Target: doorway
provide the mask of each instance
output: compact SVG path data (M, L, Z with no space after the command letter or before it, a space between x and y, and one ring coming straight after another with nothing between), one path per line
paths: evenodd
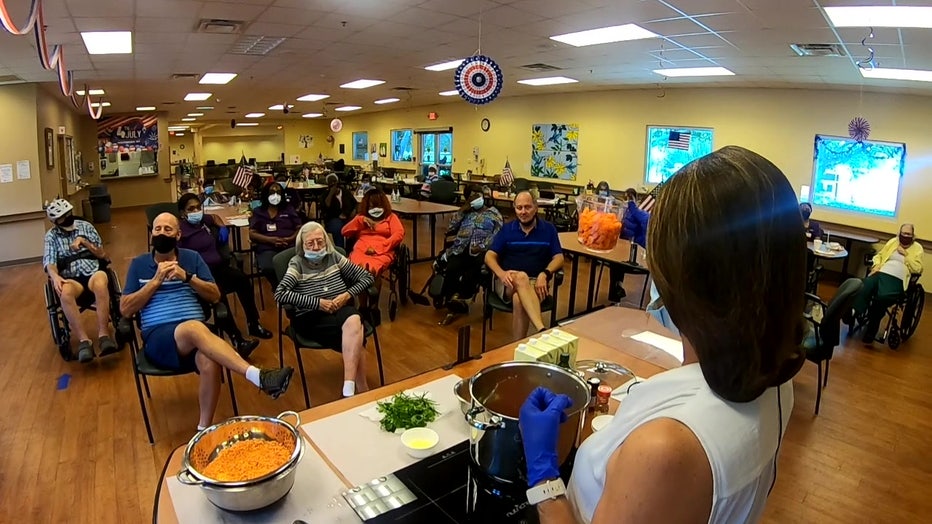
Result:
M451 129L450 131L434 132L422 132L418 133L420 142L419 175L426 175L429 166L434 165L438 166L438 175L444 175L451 176L453 157L452 150L453 134Z

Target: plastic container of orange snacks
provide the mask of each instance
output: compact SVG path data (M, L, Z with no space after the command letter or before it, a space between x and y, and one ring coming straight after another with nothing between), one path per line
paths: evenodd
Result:
M624 208L621 201L615 199L591 195L577 196L577 207L579 215L579 221L577 235L578 241L590 251L604 253L614 249L620 236L624 214Z

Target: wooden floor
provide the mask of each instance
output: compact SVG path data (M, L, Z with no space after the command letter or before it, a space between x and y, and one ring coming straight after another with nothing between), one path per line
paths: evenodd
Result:
M134 388L129 354L125 352L84 365L62 361L51 341L42 290L44 276L39 264L0 269L0 411L0 522L142 522L150 520L157 476L169 452L192 437L197 420L196 377L152 380L152 419L156 445L148 444ZM932 380L932 321L926 320L912 339L895 352L883 347L868 349L853 339L837 351L819 417L814 417L815 365L807 364L795 381L796 403L779 462L779 479L768 504L765 522L920 522L932 515L932 402L929 390ZM386 321L380 329L387 381L395 381L454 361L457 327L468 322L473 326L473 350L478 352L481 324L476 304L470 317L445 328L437 325L442 315L431 307L408 305L401 309L395 323ZM130 259L147 247L142 209L114 210L112 223L98 226L119 274L124 275ZM313 404L336 400L341 386L341 361L334 352L305 352ZM299 383L295 380L287 394L274 402L240 378L234 378L241 413L273 415L284 410L305 408ZM263 342L252 358L259 365L277 364L277 339ZM489 348L509 341L509 316L496 315L496 328L490 335ZM264 326L274 329L277 314L265 289ZM429 264L419 264L413 272L416 289L429 275ZM233 415L228 396L223 393L216 420ZM578 304L584 303L587 265L582 263ZM427 254L428 230L426 220L421 223L421 254ZM377 384L375 360L370 358L369 383ZM626 282L630 295L640 294L640 281ZM561 297L560 316L565 315L568 282ZM293 349L286 342L286 360L295 366ZM84 315L89 328L93 317Z

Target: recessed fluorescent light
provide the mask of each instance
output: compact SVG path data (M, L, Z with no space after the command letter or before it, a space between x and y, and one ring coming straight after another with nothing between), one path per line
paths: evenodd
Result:
M247 118L260 118L265 116L265 113L259 112L255 112L251 113L247 113L245 116Z
M212 95L212 93L202 93L197 92L193 93L188 93L183 100L188 101L203 101L209 99Z
M518 80L517 83L534 86L540 86L564 84L577 83L579 80L561 76L556 77L536 78L532 79Z
M187 116L190 117L199 117L204 115L204 113L188 113Z
M152 111L156 110L156 106L139 106L135 108L138 111Z
M345 112L358 110L361 109L361 106L357 106L347 105L348 106L343 106L335 108L335 111Z
M873 68L873 69L859 68L863 77L875 79L904 80L911 81L932 82L932 70L897 69L889 68Z
M355 81L343 84L339 87L350 89L363 89L383 84L386 81L380 80L361 79Z
M212 110L215 108L212 106L199 106L195 108L198 110Z
M303 101L310 102L319 101L330 97L330 95L324 94L308 94L297 98L297 101Z
M459 66L465 59L456 60L440 63L428 66L423 69L433 71L443 71L453 69Z
M228 83L238 75L235 73L205 73L198 82L201 84L212 84L223 85Z
M284 105L282 104L279 104L271 106L267 109L271 110L280 111L284 109ZM288 108L290 109L294 107L294 105L290 104L288 104Z
M932 28L932 7L924 6L846 6L844 7L825 7L826 14L834 27L886 27L909 28Z
M306 113L301 116L304 118L315 118L323 116L323 114L321 113Z
M675 68L654 70L653 72L657 74L669 77L693 77L716 76L733 76L736 74L725 67L694 67L692 68Z
M554 36L551 36L550 39L562 42L577 47L616 42L644 39L658 37L659 35L634 24L625 24L616 26L606 27L571 33Z
M132 53L132 33L129 31L108 31L104 32L82 32L81 34L88 53L93 55L114 54L128 54Z
M384 98L386 99L382 99L374 101L374 103L379 105L386 104L394 103L400 101L400 99L398 98Z
M184 122L189 122L196 121L196 118L192 117L188 117L180 119Z
M237 123L236 126L239 127L250 127L257 126L260 124L253 122L245 122L241 123Z
M175 136L177 137L184 136L184 133L182 132L176 132Z
M441 96L452 96L457 95L460 93L456 90L450 90L448 91L444 91L437 93Z
M92 96L98 96L106 94L104 93L106 92L102 89L89 89L88 94ZM83 90L79 90L74 93L79 96L83 96L85 95L85 91Z
M91 107L110 107L112 103L108 102L101 102L103 103L97 102L93 102L92 104L91 102Z

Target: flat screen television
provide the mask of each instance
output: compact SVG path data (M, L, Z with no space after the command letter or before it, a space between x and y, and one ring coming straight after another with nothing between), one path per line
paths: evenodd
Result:
M809 200L813 205L885 217L895 217L897 210L906 157L906 145L902 143L874 141L859 141L849 138L816 134L814 142L813 171Z

